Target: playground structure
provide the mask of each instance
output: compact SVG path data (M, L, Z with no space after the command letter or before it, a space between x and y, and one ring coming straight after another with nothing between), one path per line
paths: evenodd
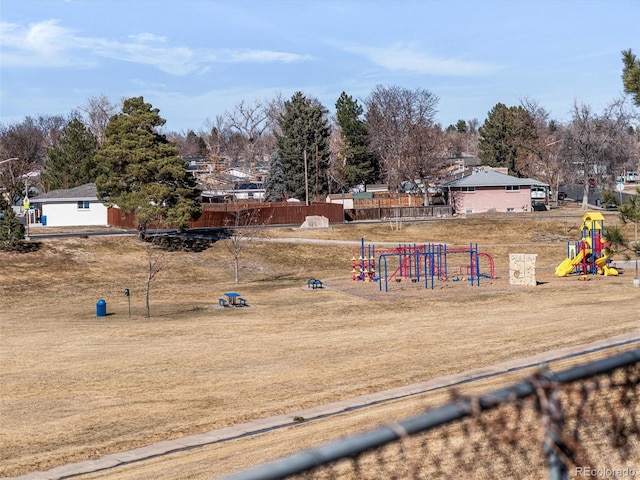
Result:
M351 266L352 264L352 280L365 281L367 282L372 281L377 281L376 273L376 269L375 246L370 244L365 246L364 238L361 238L360 258L357 258L353 252Z
M603 236L604 230L604 218L602 214L598 212L587 212L582 219L583 223L581 227L581 239L576 242L568 242L567 249L567 257L555 270L556 275L563 277L573 273L585 275L594 275L598 274L608 276L618 275L618 270L609 265L610 259L610 255L606 248L606 240Z
M478 251L477 245L470 244L469 247L452 247L445 244L401 244L394 248L376 250L374 245L365 245L364 239L361 239L360 257L356 259L355 253L352 258L352 279L363 281L378 281L380 290L389 291L389 283L393 281L400 283L404 278L414 283L424 283L425 288L434 288L437 281L458 281L464 279L468 280L470 284L479 286L481 277L495 279L495 270L493 258L489 254ZM464 258L463 262L452 275L451 271L451 254ZM488 266L488 272L481 272L480 259L486 259Z

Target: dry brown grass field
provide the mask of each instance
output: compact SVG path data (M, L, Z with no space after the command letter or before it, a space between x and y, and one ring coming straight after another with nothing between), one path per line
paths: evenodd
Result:
M0 253L0 476L18 475L183 436L387 389L640 329L640 290L632 286L633 271L614 277L556 277L553 270L566 256L566 240L577 240L582 211L572 210L561 213L445 219L422 223L337 225L323 232L271 227L262 233L269 238L253 241L243 250L239 285L233 282L233 261L221 240L202 252L167 252L168 265L151 285L151 318L144 317L145 249L132 237L95 237L40 240L39 250L26 254ZM203 448L84 478L210 478L413 413L446 400L446 391L405 402L396 402L255 437ZM379 292L375 284L351 281L351 257L357 245L272 241L290 237L369 242L443 242L460 245L472 242L495 259L497 277L472 287L465 282L442 282L434 291L408 282L391 285L389 293ZM537 253L537 287L511 287L508 281L508 253ZM241 292L251 308L220 308L217 299L230 290ZM95 303L100 298L107 300L107 317L96 317ZM308 290L307 279L321 278L328 288ZM498 380L476 383L469 389L492 388ZM132 290L130 318L124 288ZM619 223L614 215L607 215L607 226ZM509 375L498 382L514 381Z

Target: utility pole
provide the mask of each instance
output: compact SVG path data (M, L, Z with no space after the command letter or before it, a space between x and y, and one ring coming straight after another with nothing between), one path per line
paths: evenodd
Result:
M309 201L308 180L308 173L307 156L306 149L305 147L304 154L304 163L305 183L305 202L306 206L309 206Z
M319 154L318 149L318 145L316 145L315 166L315 199L317 202L318 198L318 173L319 167L318 160L319 162L318 156Z
M27 180L25 177L25 196L23 202L23 208L25 212L25 230L26 228L25 240L29 241L30 239L29 235L30 213L30 202L28 194L28 187Z

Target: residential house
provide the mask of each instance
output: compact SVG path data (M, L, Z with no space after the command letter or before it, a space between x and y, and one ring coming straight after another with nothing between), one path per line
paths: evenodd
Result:
M54 190L32 198L31 202L39 210L42 226L108 226L107 206L98 199L95 183L90 183L69 189Z
M443 184L442 186L449 199L449 203L457 213L508 212L521 212L545 208L548 201L549 184L530 178L519 178L489 169L476 169L473 174Z

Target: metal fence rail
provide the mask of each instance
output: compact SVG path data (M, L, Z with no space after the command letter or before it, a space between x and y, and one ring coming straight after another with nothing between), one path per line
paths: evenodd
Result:
M552 479L591 477L640 477L640 348L558 372L542 371L520 383L478 397L459 397L447 404L410 418L290 456L225 478L229 480L272 480L288 478L398 478L458 478L471 475L475 478L540 478L546 475Z

